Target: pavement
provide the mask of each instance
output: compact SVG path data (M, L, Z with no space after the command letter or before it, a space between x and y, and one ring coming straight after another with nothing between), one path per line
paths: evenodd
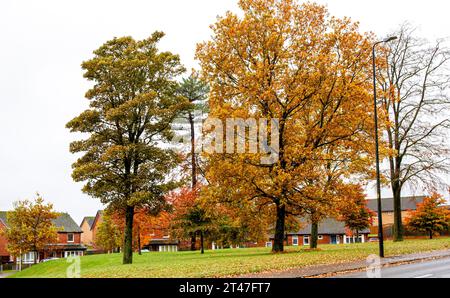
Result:
M417 263L381 268L378 278L450 278L450 257L442 259L428 261L424 261ZM367 278L367 272L356 272L358 273L353 273L333 276L335 278Z
M238 276L244 278L300 278L323 277L338 277L337 275L344 277L367 277L366 270L372 264L365 260L360 260L360 261L321 265L278 271L263 272ZM449 259L450 263L450 250L441 250L437 251L418 253L388 257L380 260L379 267L383 268L381 276L383 277L385 267L398 265L402 265L421 262L427 262L435 260ZM354 276L348 276L352 273L358 273Z
M0 273L0 278L4 278L8 276L13 274L14 273L16 272L14 271L10 271L6 272Z

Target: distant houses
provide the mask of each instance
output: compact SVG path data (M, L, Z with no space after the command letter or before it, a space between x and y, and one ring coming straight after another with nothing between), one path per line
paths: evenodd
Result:
M47 259L56 258L65 258L71 256L83 256L87 248L81 242L81 235L83 231L81 229L68 213L61 213L57 218L53 220L53 224L57 227L58 240L57 243L48 244L43 251L39 251L37 262ZM2 263L11 262L15 259L10 255L6 249L7 243L7 239L0 235L0 255ZM34 263L35 256L34 252L28 252L22 255L22 263L27 264ZM7 217L7 212L3 211L0 211L0 228L8 228Z
M89 217L84 217L80 225L80 227L82 231L81 239L81 243L82 243L88 246L92 246L93 244L93 238L92 227L95 217L96 216L87 216Z
M58 229L58 239L57 243L48 244L43 251L39 252L38 261L54 258L65 258L71 256L81 256L85 254L88 248L97 253L102 251L95 244L95 240L98 229L103 221L103 210L98 210L95 216L85 216L79 226L68 213L61 213L53 222ZM371 228L359 232L358 240L354 232L345 227L345 223L332 218L324 219L318 226L318 244L345 244L357 242L366 242L372 237L376 237L378 226L377 216L374 216ZM170 237L168 229L159 228L154 230L151 235L146 235L147 243L142 243L143 249L156 252L187 250L191 247L189 241L174 239ZM286 245L295 246L305 246L310 244L311 238L311 224L303 218L300 222L300 229L286 232ZM389 238L389 229L394 223L392 198L384 198L382 204L383 228L388 231L385 235ZM416 209L417 204L423 202L425 196L402 197L402 219L408 217L411 211ZM0 264L15 261L7 250L7 239L0 235ZM6 211L0 211L0 230L8 227ZM34 253L30 252L22 256L23 263L34 263ZM377 200L367 200L367 207L374 212L377 213ZM272 246L273 237L269 236L267 242L254 243L250 246ZM216 247L212 244L212 248Z
M369 229L359 231L359 239L356 239L356 236L354 232L345 227L345 223L332 218L327 218L320 222L318 226L318 244L346 244L358 242L366 242L370 233ZM311 224L306 222L302 222L302 228L297 231L287 233L287 237L288 245L294 245L292 246L303 245L310 245Z
M392 226L394 223L394 207L393 198L384 198L380 201L382 201L382 216L383 226ZM415 210L418 203L422 203L426 196L410 196L401 198L402 216L403 220L410 215L410 211ZM371 199L367 201L367 207L374 212L378 213L377 203L377 199ZM376 215L373 219L373 226L378 228L378 219Z
M0 264L2 263L6 263L10 261L10 255L8 251L7 250L7 239L3 236L0 233ZM6 212L2 211L0 211L0 231L7 228L6 221Z
M373 219L372 226L368 229L359 232L358 240L354 232L349 230L345 227L345 223L332 218L327 218L320 222L318 226L318 244L347 244L357 242L365 242L372 238L377 238L378 227L377 210L377 199L371 199L367 201L367 207L376 214ZM311 236L311 225L306 219L300 219L300 229L296 231L289 231L286 233L285 244L291 246L305 246L310 244ZM384 236L388 238L392 235L392 227L394 223L394 219L393 198L382 198L382 213ZM407 197L402 197L402 219L404 220L409 216L411 211L416 210L417 204L422 203L426 196L411 196ZM273 243L273 237L271 234L265 246L271 246Z

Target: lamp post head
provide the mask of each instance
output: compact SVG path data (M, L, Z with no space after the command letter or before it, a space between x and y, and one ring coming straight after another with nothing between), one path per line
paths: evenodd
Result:
M385 43L398 39L398 37L397 36L394 36L390 37L384 40L383 42Z

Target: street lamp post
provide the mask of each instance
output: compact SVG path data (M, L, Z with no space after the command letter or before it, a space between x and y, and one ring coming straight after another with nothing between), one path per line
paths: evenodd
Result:
M372 49L373 71L373 76L374 98L374 120L375 132L375 136L376 168L377 192L377 199L378 221L378 228L379 250L379 256L384 259L384 243L383 234L382 211L381 192L380 169L379 151L378 130L377 100L376 83L376 54L375 49L378 44L385 43L395 40L398 37L394 36L378 42L374 44Z

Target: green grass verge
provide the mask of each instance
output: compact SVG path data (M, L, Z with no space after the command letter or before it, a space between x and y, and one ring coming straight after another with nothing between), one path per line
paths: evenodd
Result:
M96 255L81 257L81 277L91 278L96 277L100 278L165 277L220 277L267 271L288 269L323 264L334 264L365 259L369 255L378 253L378 243L364 243L362 244L336 245L322 245L318 251L311 251L303 247L287 247L285 253L279 254L272 254L268 248L234 249L207 251L202 256L199 252L145 253L140 256L136 254L134 258L134 263L130 265L121 265L122 254ZM386 242L386 256L390 256L445 249L450 248L450 237L431 240L409 240L402 242ZM10 276L24 278L32 277L49 278L65 278L67 269L70 265L65 259L61 259L39 264Z

